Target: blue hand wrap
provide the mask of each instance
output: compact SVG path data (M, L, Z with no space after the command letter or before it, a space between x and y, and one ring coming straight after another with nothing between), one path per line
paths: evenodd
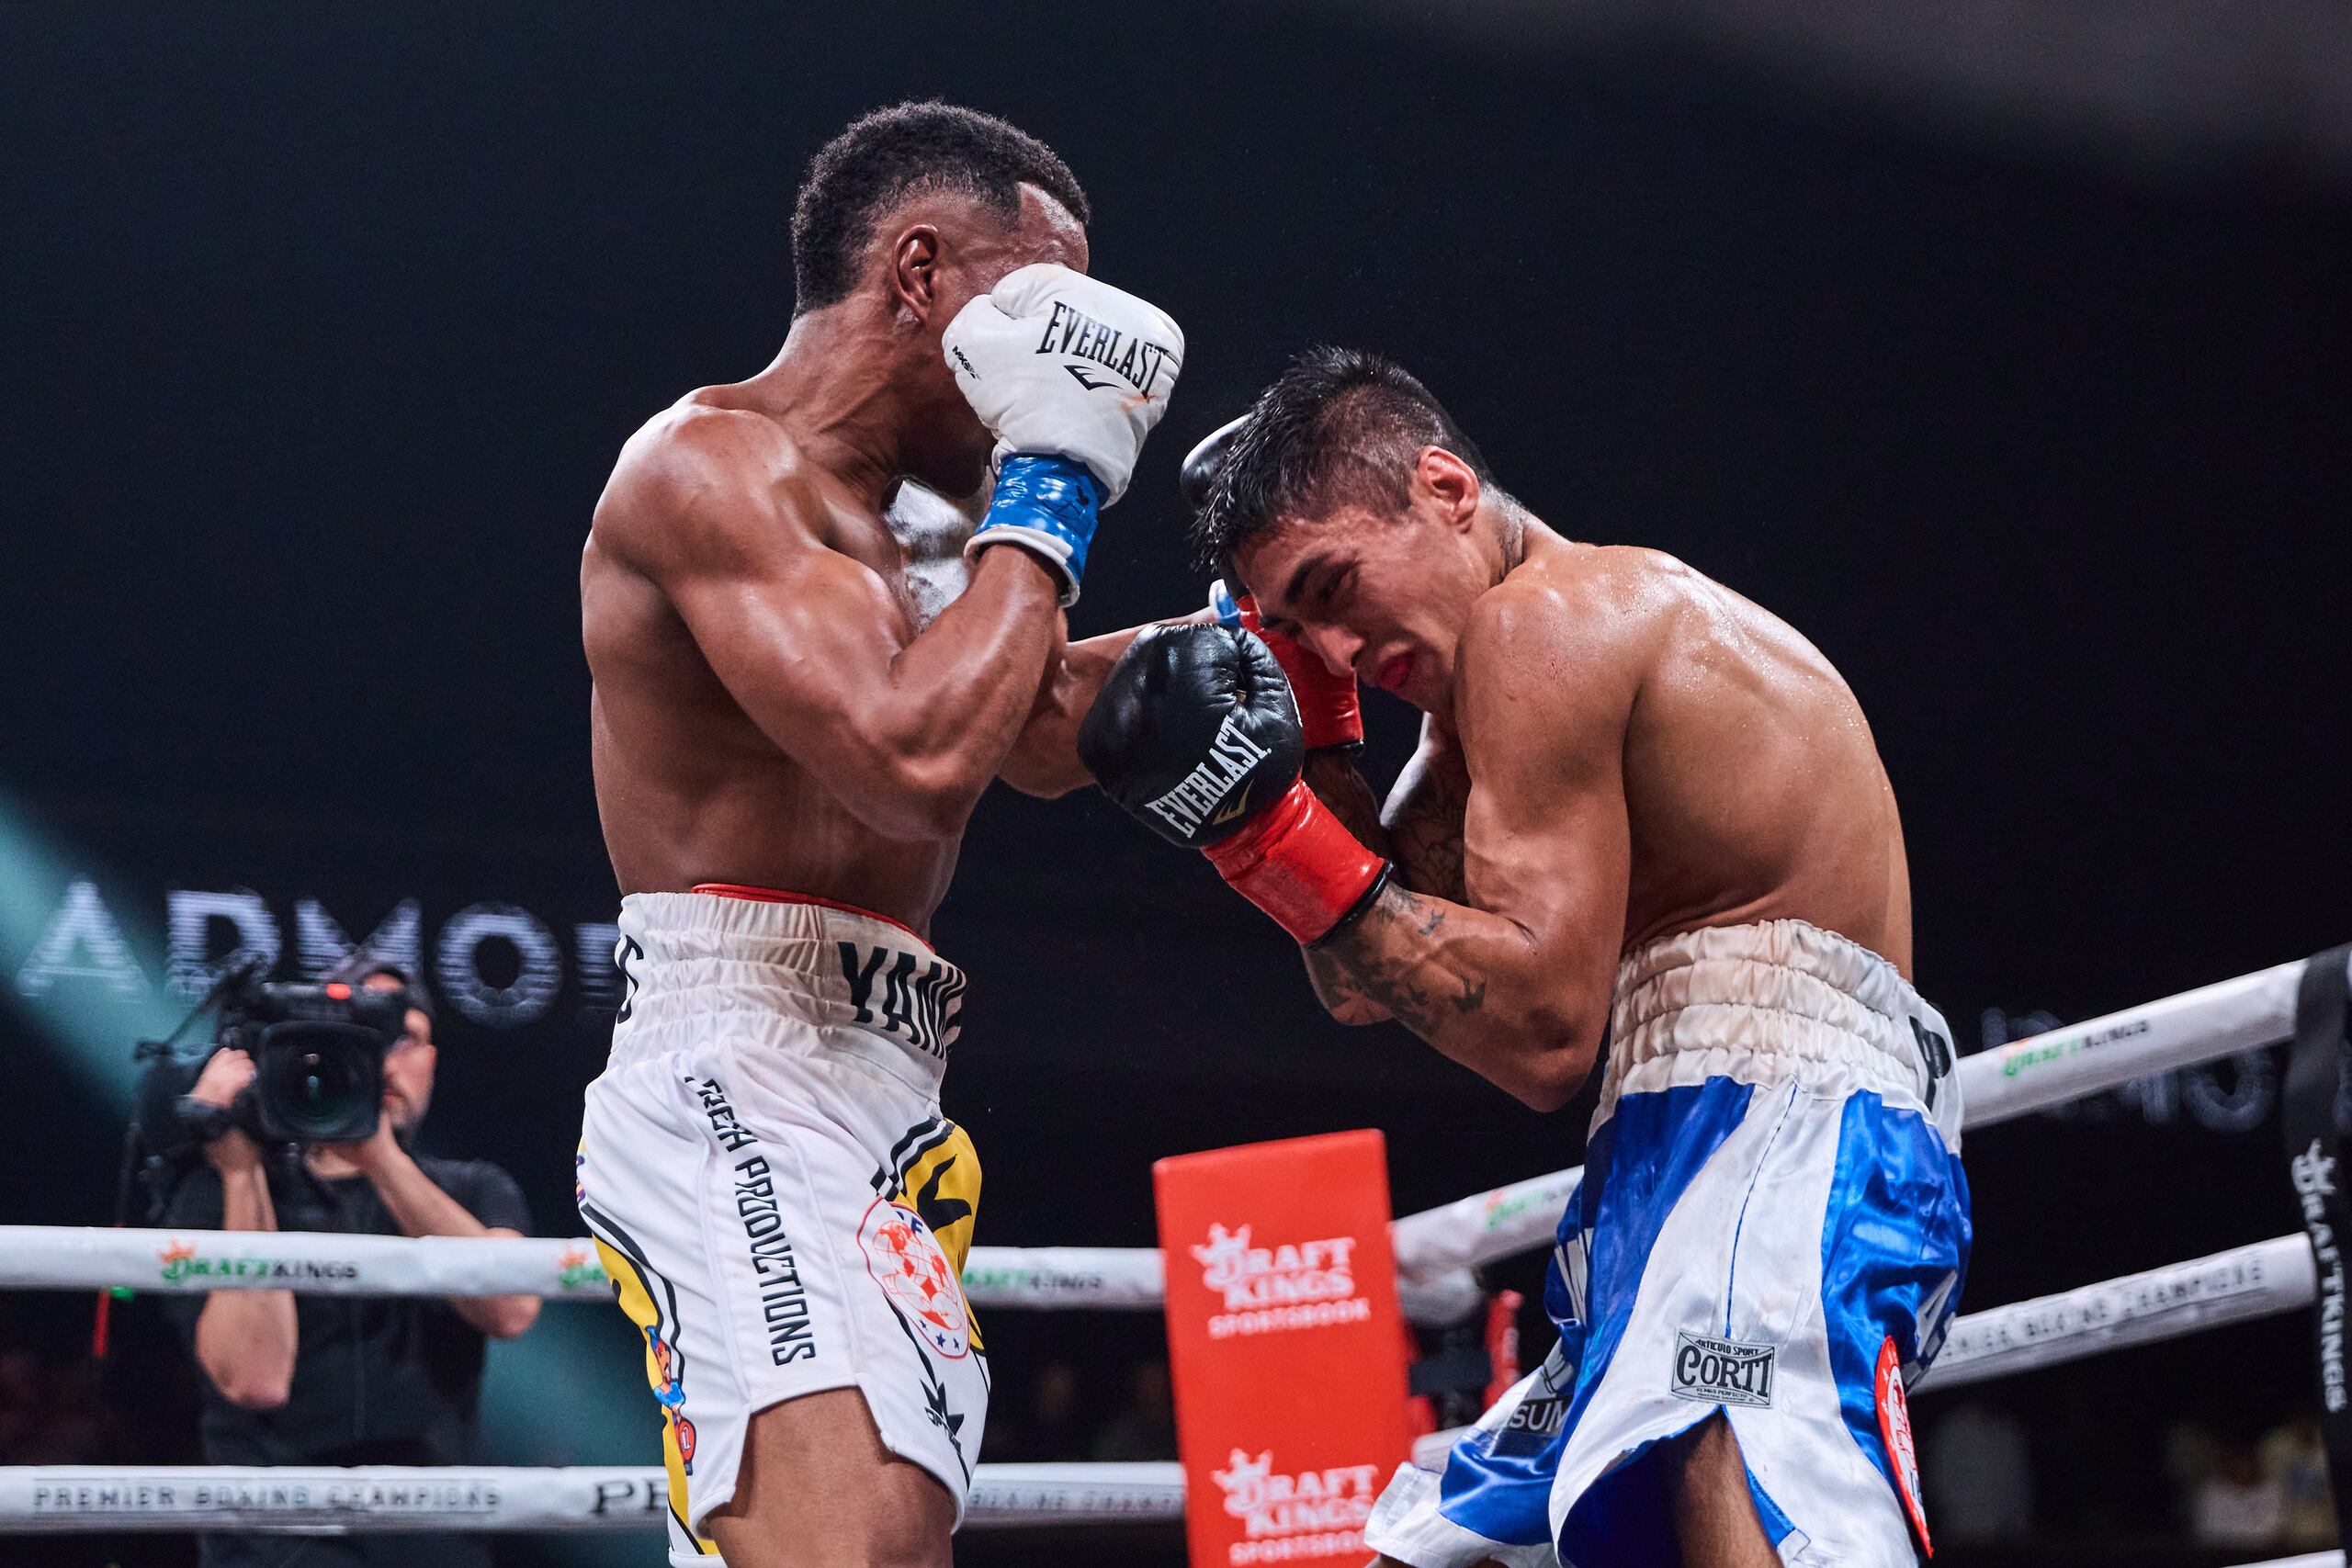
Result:
M1239 629L1243 625L1238 604L1222 578L1212 581L1209 588L1208 607L1216 618L1216 624L1227 628Z
M1075 600L1097 521L1102 488L1090 469L1076 460L1057 455L1016 453L1002 459L989 507L972 538L972 548L997 542L1018 543L1048 558L1065 579L1064 604Z

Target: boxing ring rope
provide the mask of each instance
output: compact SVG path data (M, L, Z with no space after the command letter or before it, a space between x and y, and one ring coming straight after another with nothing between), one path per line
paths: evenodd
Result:
M274 1534L332 1535L410 1531L565 1531L661 1529L666 1510L665 1476L660 1467L0 1467L0 1528L13 1533L45 1534L102 1529L141 1532L227 1529ZM1180 1464L1148 1463L981 1464L975 1469L967 1528L1012 1528L1069 1522L1181 1519L1185 1488Z
M0 1530L254 1529L310 1534L428 1528L490 1530L650 1528L660 1520L661 1472L624 1468L305 1469L0 1467ZM353 1236L322 1233L107 1230L77 1227L0 1226L0 1289L283 1289L334 1294L533 1295L607 1301L611 1291L586 1240ZM2308 1241L2293 1235L1957 1318L1921 1388L1952 1387L2294 1309L2316 1299L2317 1275ZM2297 961L2037 1035L1959 1062L1966 1127L1992 1124L2168 1069L2201 1064L2289 1038L2305 961ZM1573 1168L1529 1179L1395 1220L1392 1233L1408 1315L1420 1322L1455 1322L1483 1298L1475 1268L1551 1244L1558 1213L1582 1172ZM980 1465L967 1517L973 1526L1181 1517L1183 1483L1176 1464ZM973 1247L964 1279L971 1301L993 1308L1150 1310L1162 1304L1162 1256L1153 1248ZM2342 1555L2323 1553L2259 1568L2342 1568Z
M586 1238L402 1238L304 1233L167 1232L74 1227L0 1226L0 1288L182 1290L284 1288L339 1294L534 1294L554 1299L610 1299ZM2147 1074L2211 1061L2285 1039L2291 1033L2296 989L2308 960L2300 960L2034 1036L1962 1059L1955 1069L1965 1102L1964 1126L1975 1129L2112 1088ZM1408 1294L1458 1290L1460 1272L1551 1244L1560 1211L1582 1173L1574 1167L1477 1193L1392 1222L1395 1256ZM972 1247L964 1275L966 1292L976 1305L996 1308L1157 1310L1164 1299L1161 1255L1155 1247ZM167 1252L195 1247L190 1235L203 1238L175 1277Z

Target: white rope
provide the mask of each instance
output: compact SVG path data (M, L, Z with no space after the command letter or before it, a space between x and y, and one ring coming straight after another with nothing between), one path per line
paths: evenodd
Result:
M1988 1125L2118 1086L2141 1076L2208 1062L2291 1037L2298 988L2308 960L2299 960L2050 1032L1962 1059L1958 1068L1964 1102L1964 1124L1971 1128Z
M201 1292L223 1288L284 1288L329 1294L530 1294L560 1299L607 1299L610 1288L587 1240L363 1236L297 1232L176 1232L0 1225L0 1288L96 1289L112 1287ZM2295 996L2305 962L2301 960L2054 1031L1961 1060L1958 1068L1968 1127L1986 1125L2118 1085L2148 1073L2216 1059L2290 1035ZM1400 1218L1391 1227L1408 1317L1419 1323L1451 1323L1476 1307L1477 1288L1466 1269L1549 1245L1581 1168L1547 1173ZM969 1299L985 1307L1157 1309L1165 1297L1161 1256L1156 1248L973 1247L964 1277Z
M1409 1278L1472 1267L1552 1244L1564 1206L1581 1177L1581 1167L1525 1179L1399 1218L1392 1224L1392 1238L1400 1273Z
M2302 1235L2290 1235L1955 1318L1940 1353L1918 1385L1921 1390L1957 1387L2301 1308L2312 1303L2317 1293L2316 1272L2308 1243ZM1420 1468L1438 1470L1464 1427L1422 1436L1414 1441L1413 1461Z
M1165 1299L1161 1254L1155 1248L1007 1247L976 1247L970 1250L963 1278L967 1295L975 1305L995 1307L1082 1308L1158 1310Z
M2300 960L2065 1027L1961 1059L1956 1069L1963 1100L1963 1126L1975 1129L2110 1089L2148 1074L2212 1061L2291 1037L2295 999L2306 960ZM1475 1267L1552 1245L1561 1207L1583 1172L1573 1167L1398 1219L1394 1226L1400 1271L1409 1276L1428 1268Z
M130 1469L86 1467L0 1467L0 1532L243 1530L268 1533L338 1535L398 1531L560 1531L662 1529L667 1507L664 1472L645 1467L364 1467L356 1468L176 1466ZM1182 1467L1170 1463L982 1464L976 1469L967 1508L967 1529L1182 1517Z
M406 1237L311 1232L180 1231L0 1225L0 1289L133 1289L184 1293L245 1288L342 1295L534 1295L555 1299L610 1301L611 1289L591 1244L583 1239ZM972 1248L964 1276L967 1297L978 1306L1158 1310L1165 1297L1161 1256L1155 1248L984 1247ZM1408 1314L1415 1322L1453 1323L1476 1309L1485 1294L1466 1270L1456 1270L1404 1283Z
M562 1299L611 1300L611 1288L586 1239L409 1237L294 1231L155 1230L0 1225L0 1286L40 1289L131 1288L141 1291L203 1292L218 1289L287 1289L307 1293L347 1295L465 1295L526 1294Z
M2316 1299L2316 1275L2309 1243L2298 1234L1955 1318L1941 1352L1920 1382L1923 1388L1945 1388L2019 1372L2133 1345L2155 1342L2216 1326L2294 1310Z

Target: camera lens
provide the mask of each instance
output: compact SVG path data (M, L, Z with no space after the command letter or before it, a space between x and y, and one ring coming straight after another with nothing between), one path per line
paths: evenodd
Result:
M333 1024L292 1023L273 1026L266 1033L257 1066L256 1090L264 1117L277 1135L300 1142L338 1142L365 1137L375 1130L381 1093L381 1041L370 1032Z

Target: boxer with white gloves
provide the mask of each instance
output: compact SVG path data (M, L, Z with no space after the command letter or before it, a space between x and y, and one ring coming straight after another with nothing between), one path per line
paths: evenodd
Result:
M1182 335L1171 318L1145 301L1058 265L1043 263L1017 269L964 308L943 335L943 347L964 395L995 436L995 488L989 510L966 548L969 558L996 544L1015 543L1040 555L1062 579L1061 604L1075 603L1098 508L1123 496L1143 440L1164 412L1182 363Z
M797 312L781 354L750 380L694 391L630 439L598 505L581 570L597 803L622 898L618 958L626 985L607 1068L588 1089L577 1183L581 1211L644 1347L664 1430L671 1562L946 1568L981 1440L989 1383L982 1342L958 1283L978 1201L979 1166L967 1136L940 1114L939 1085L959 1027L964 976L927 942L970 810L1060 676L1064 604L1076 598L1099 509L1118 498L1178 377L1183 340L1163 312L1087 277L1086 197L1052 152L1003 121L937 103L868 115L818 153L794 214ZM967 551L945 496L988 507Z

